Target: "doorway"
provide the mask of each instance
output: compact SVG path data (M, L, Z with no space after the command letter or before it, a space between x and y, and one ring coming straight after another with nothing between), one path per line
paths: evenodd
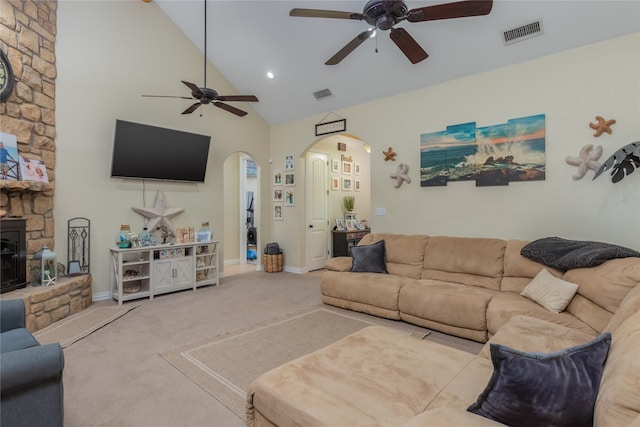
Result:
M328 178L328 158L327 154L312 152L308 152L306 156L306 191L307 195L306 199L307 225L307 267L308 271L322 269L329 256L329 239L328 194L327 188Z

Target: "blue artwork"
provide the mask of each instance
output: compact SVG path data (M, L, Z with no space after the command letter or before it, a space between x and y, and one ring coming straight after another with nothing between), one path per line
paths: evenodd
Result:
M512 181L532 181L545 179L545 114L508 120L507 124L500 124L483 127L477 127L475 122L448 126L445 131L422 134L420 138L420 165L421 187L444 186L449 182L462 181L475 181L476 186L486 186L507 185Z

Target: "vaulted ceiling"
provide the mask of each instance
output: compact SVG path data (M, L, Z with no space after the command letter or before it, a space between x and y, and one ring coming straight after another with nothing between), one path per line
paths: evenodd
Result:
M366 1L313 1L299 0L277 1L267 0L245 1L207 0L207 57L237 90L239 94L255 94L261 101L250 106L270 124L275 125L313 115L325 114L342 108L544 56L619 36L640 31L640 1L521 0L495 1L490 15L423 22L401 22L395 26L407 30L429 55L427 59L413 65L390 39L388 31L378 31L376 36L367 40L337 65L329 66L324 63L356 36L371 27L363 20L289 17L291 8L322 9L362 13ZM204 50L204 0L153 0L200 50ZM503 43L503 31L535 22L542 22L542 34L510 45ZM407 8L412 9L447 2L437 1L406 0ZM313 93L328 88L333 95L318 101ZM272 72L276 78L269 79L266 72ZM215 82L208 82L208 86L215 88ZM231 103L242 108L244 103Z

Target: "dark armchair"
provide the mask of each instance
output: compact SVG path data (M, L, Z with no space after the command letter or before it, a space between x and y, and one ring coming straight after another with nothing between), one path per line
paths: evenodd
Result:
M61 346L57 343L41 346L25 327L25 311L24 302L20 299L0 301L0 426L63 426L63 385L62 376L64 365L64 356Z

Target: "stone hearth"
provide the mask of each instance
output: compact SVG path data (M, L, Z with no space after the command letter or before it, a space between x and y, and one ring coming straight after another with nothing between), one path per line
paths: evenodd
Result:
M26 320L26 327L30 332L34 332L68 316L78 313L92 304L91 275L82 275L73 277L64 277L59 279L57 284L48 287L36 286L31 286L2 294L0 299L23 299L25 304Z

